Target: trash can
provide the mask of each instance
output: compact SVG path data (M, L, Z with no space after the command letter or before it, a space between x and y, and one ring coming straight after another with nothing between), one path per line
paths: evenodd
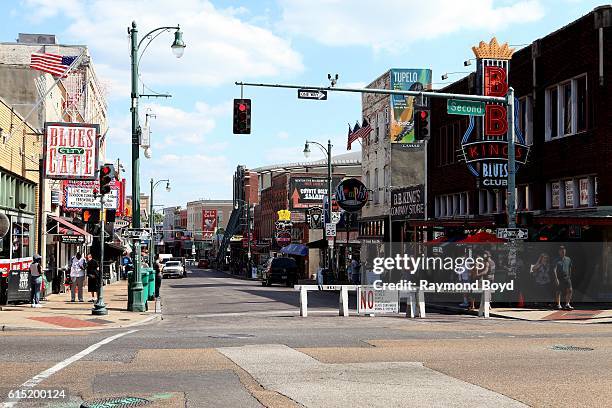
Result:
M143 267L142 269L141 267L141 280L143 288L142 293L142 297L144 302L145 310L149 309L148 308L147 300L148 300L149 285L148 282L149 282L150 270L152 268L147 268Z
M150 302L151 301L155 299L155 272L153 268L145 268L148 272L148 276L147 289L146 289L148 293L147 298ZM143 281L143 287L145 286L144 279Z
M132 286L134 279L134 274L132 270L128 270L130 271L127 271L128 291L128 305L127 310L132 310L133 301L133 297Z

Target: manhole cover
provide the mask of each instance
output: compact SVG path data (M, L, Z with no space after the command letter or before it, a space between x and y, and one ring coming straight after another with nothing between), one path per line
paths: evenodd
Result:
M207 336L210 338L225 339L231 339L250 338L255 337L254 335L250 334L223 334L219 335L211 335Z
M88 402L83 402L79 408L118 408L143 406L149 404L150 401L142 398L136 397L119 397L117 398L112 398L96 400Z
M567 345L554 345L553 347L552 345L552 350L559 351L592 351L595 349L587 347L582 347Z

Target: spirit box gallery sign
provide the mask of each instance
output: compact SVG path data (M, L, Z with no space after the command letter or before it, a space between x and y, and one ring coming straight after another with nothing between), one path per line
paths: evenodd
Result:
M45 177L51 179L96 180L96 172L98 165L99 133L99 125L94 124L51 122L45 122L44 152Z

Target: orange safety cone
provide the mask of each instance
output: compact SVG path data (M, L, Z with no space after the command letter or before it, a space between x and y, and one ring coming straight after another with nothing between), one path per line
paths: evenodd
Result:
M522 293L523 292L519 292L518 305L516 305L520 308L526 307L525 306L525 299Z

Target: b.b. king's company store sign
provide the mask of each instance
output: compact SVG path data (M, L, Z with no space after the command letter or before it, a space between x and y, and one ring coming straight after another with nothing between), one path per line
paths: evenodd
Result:
M479 181L479 187L489 189L507 188L508 166L508 125L507 110L504 105L492 103L486 103L484 117L469 116L469 125L462 139L462 151L469 170ZM478 47L472 47L477 59L477 82L479 86L479 93L485 96L505 97L508 90L508 82L509 62L515 50L509 48L507 43L500 46L494 37L488 44L481 41ZM526 162L529 150L518 124L519 120L518 100L515 98L515 158L517 167ZM480 121L481 136L476 131L476 121Z
M425 203L424 184L413 186L391 190L391 206L390 208L392 219L424 219L424 213Z

